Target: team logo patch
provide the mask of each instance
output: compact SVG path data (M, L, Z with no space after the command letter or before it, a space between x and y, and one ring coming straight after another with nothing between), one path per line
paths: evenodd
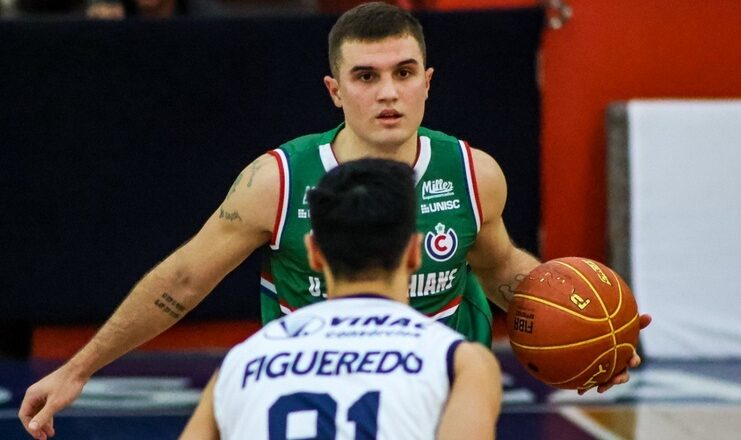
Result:
M445 225L438 223L435 227L435 232L427 232L425 239L425 249L430 258L436 261L441 262L449 260L457 250L458 240L456 233L452 228L445 229Z

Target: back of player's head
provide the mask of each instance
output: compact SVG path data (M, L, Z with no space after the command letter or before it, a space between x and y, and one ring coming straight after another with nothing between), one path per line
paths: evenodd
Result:
M422 55L422 62L426 65L426 46L422 27L418 20L408 12L396 6L381 2L372 2L362 4L345 12L334 25L329 34L329 62L333 75L337 77L341 54L340 50L343 43L347 41L375 42L390 37L410 35L418 42Z
M398 267L411 237L416 231L416 200L414 172L408 165L394 161L379 159L363 159L346 163L329 171L320 181L317 187L309 192L308 197L313 235L316 243L323 254L335 278L351 281L362 280L377 277L379 273L389 273Z

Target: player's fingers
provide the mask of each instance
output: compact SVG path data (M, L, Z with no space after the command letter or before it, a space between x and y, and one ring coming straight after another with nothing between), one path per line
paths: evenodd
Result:
M646 328L646 327L651 323L652 319L651 315L647 314L643 314L639 316L639 328L642 329Z
M634 354L629 361L629 366L630 368L634 368L638 367L641 363L642 361L640 356L636 353L634 353Z
M37 414L40 408L43 408L45 401L42 397L37 396L33 390L29 389L23 399L18 415L24 427L35 439L38 435L39 426L36 424L32 424L33 417Z
M49 422L41 427L42 431L49 437L53 437L55 434L55 432L53 424L53 417Z
M630 378L630 373L626 370L625 369L622 373L614 377L610 384L611 385L617 385L624 384L628 382Z
M47 401L46 405L37 413L29 423L29 430L36 432L43 432L45 435L54 436L53 419L53 415L62 407L58 405L55 405L53 401Z

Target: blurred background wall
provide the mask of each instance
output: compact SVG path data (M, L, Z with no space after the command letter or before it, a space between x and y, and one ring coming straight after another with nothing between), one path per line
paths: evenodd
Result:
M107 22L89 23L80 20L79 4L70 23L0 20L0 137L3 173L3 300L7 306L0 323L55 322L53 287L63 286L75 299L64 304L76 318L99 323L144 271L189 235L213 209L237 172L258 150L247 152L233 139L248 139L261 151L302 132L321 130L339 120L319 82L325 72L325 36L336 14L360 1L269 2L275 13L264 17L266 2L221 1L234 17L214 26L213 18L186 23ZM639 98L724 98L741 96L741 35L738 31L741 2L730 0L695 1L689 0L568 0L574 16L560 29L542 31L543 18L555 15L547 6L560 2L528 0L398 0L398 4L417 11L427 30L432 64L437 68L425 125L455 133L492 152L503 165L512 189L505 217L516 241L547 259L571 255L607 260L606 230L605 110L611 102ZM167 169L170 185L160 188L163 197L196 170L203 185L187 198L168 200L170 209L151 209L150 216L161 220L154 229L143 228L138 217L118 221L117 229L134 235L118 237L116 246L104 245L100 237L78 237L68 230L34 233L48 246L56 246L56 256L33 250L20 233L36 225L63 225L40 197L77 191L88 208L102 201L84 192L85 182L71 187L48 161L49 155L32 149L34 139L43 141L58 161L76 163L78 176L85 175L84 164L69 155L70 134L84 138L89 154L99 154L96 171L112 177L127 162L136 185L156 188L156 178L143 172L167 163L162 137L226 148L206 158L200 150L179 156L179 168ZM69 263L67 256L81 257L69 245L81 239L101 247L86 256L87 278L60 279L44 275ZM296 75L290 63L263 64L275 48L299 57L313 72ZM206 303L196 317L210 318L229 310L252 310L244 297L233 296L232 308ZM159 152L161 164L146 163L146 155L125 157L125 147L134 143ZM121 271L103 270L118 266L104 258L119 248L132 256ZM112 97L129 103L129 114L121 116L103 104ZM99 119L76 117L69 101L85 95L84 111ZM191 135L206 123L225 137L208 140ZM245 131L245 120L282 130L261 130L257 138ZM134 138L118 137L94 121L102 118ZM177 121L153 118L151 112L166 114L171 110L189 115ZM103 156L95 143L102 134L115 141L99 144L114 151ZM237 55L256 48L266 58L240 59ZM282 14L287 31L276 38L277 17ZM90 307L82 299L101 294L106 300ZM67 210L75 204L60 196L51 201ZM236 88L223 81L225 75L243 79ZM148 205L144 197L129 201L142 210ZM116 50L97 58L94 51L107 46ZM252 282L246 278L231 287L235 292ZM129 95L122 87L134 84L138 95ZM165 239L162 234L172 223L179 226ZM126 194L121 182L116 181L111 190ZM297 107L310 119L294 120ZM243 96L260 96L258 108ZM244 277L253 277L256 269L246 266ZM192 206L193 194L203 198L198 207ZM137 65L127 78L125 65ZM183 129L163 133L162 126ZM156 241L154 249L141 244Z
M330 129L342 121L341 111L333 107L321 80L327 72L326 36L336 16L323 13L145 20L0 20L0 141L2 228L0 328L11 334L2 340L16 340L21 329L52 325L97 325L109 316L134 283L151 267L195 233L208 216L218 207L237 173L259 154L299 135ZM543 10L534 8L461 12L418 12L426 31L429 63L436 68L424 125L459 136L496 156L509 178L511 200L505 213L513 239L533 252L538 252L539 196L540 96L536 79L537 51L541 40ZM258 319L258 254L230 275L185 321ZM51 344L52 349L72 339L66 332Z

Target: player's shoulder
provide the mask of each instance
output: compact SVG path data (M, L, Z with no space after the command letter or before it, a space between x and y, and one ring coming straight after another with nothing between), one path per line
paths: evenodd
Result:
M306 134L292 139L285 142L277 148L281 150L287 155L291 156L309 151L315 151L318 146L329 143L333 140L339 128L339 126L330 130L322 132Z
M255 203L254 197L257 197L260 203L270 203L270 201L278 199L278 184L280 177L279 164L275 157L275 152L269 151L259 156L247 165L241 172L234 183L228 195L229 200L238 203ZM243 188L253 188L253 191L240 191ZM265 211L269 211L270 205L267 205ZM231 197L234 192L235 196Z
M499 365L491 350L476 342L461 342L456 348L455 357L456 371L466 371L473 375L500 375L500 369Z
M458 146L461 140L457 137L437 130L433 130L425 127L419 127L418 132L418 136L424 136L428 138L437 144L450 145Z
M481 149L471 148L471 156L475 172L476 182L480 192L483 192L485 196L491 197L496 193L502 193L506 195L506 179L501 167L495 159L489 154Z

